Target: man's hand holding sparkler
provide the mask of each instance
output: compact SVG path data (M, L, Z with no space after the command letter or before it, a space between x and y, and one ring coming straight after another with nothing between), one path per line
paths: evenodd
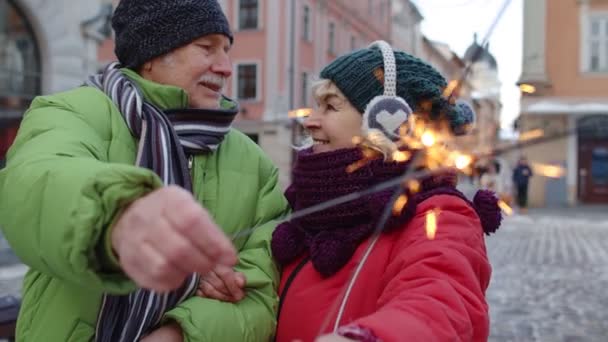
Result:
M111 237L112 246L118 258L122 269L138 286L161 292L177 289L190 274L198 273L204 276L213 270L232 267L237 261L236 252L230 241L214 222L207 211L185 190L175 186L169 186L157 190L133 202L121 215L112 228Z

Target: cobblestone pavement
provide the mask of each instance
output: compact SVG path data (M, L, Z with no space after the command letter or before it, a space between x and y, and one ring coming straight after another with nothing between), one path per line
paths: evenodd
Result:
M588 214L569 210L565 212L549 212L507 218L498 234L487 238L487 248L493 267L493 278L487 293L492 320L490 341L595 341L608 342L608 207L606 211L596 210Z
M13 254L5 239L4 239L0 233L0 296L12 295L19 297L20 295L21 281L27 269L27 267L20 263L19 259Z

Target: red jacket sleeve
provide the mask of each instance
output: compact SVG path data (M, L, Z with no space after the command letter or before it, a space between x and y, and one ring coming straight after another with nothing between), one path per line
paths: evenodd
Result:
M382 341L486 341L489 333L489 321L488 308L485 298L485 291L489 284L491 269L487 256L482 228L478 218L473 209L461 199L448 195L437 195L419 204L415 218L406 227L395 234L399 234L383 281L386 285L378 301L378 309L375 313L357 320L353 324L369 329ZM426 212L433 209L439 209L435 239L431 240L426 236Z

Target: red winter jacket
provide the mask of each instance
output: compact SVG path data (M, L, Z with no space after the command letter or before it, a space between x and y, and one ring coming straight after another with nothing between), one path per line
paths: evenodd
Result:
M371 330L376 337L384 342L399 341L486 341L489 333L489 317L485 294L490 280L491 268L487 257L483 231L476 212L460 198L449 195L436 195L418 204L416 215L406 226L381 236L358 277L345 308L344 314L339 326L354 325ZM324 333L331 333L337 314L336 301L340 299L347 282L371 240L362 243L346 266L333 276L323 279L308 261L299 270L285 293L286 282L300 263L306 260L305 255L283 269L279 293L283 296L277 331L277 342L314 341L331 309L331 319ZM431 241L426 235L426 213L433 209L439 209L436 237Z

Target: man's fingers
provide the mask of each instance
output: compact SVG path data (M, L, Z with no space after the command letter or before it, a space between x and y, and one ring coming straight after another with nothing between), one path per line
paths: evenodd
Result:
M202 293L202 297L217 299L217 300L230 302L234 301L232 297L224 294L219 291L212 286L211 284L204 280L201 280L201 283L199 284L199 288Z
M171 229L165 229L159 236L149 240L149 244L162 254L173 266L185 273L192 273L207 274L212 269L213 265L212 261L195 246L182 235ZM169 222L161 219L160 224L165 223L169 226Z
M213 271L206 274L203 278L202 276L201 281L204 281L209 284L218 291L222 293L227 296L228 296L232 295L229 289L226 285L224 281L216 274L217 273Z
M158 251L153 246L146 244L142 244L140 251L139 264L145 264L141 268L142 272L134 270L133 273L136 278L132 279L141 287L161 292L173 290L182 285L188 274L175 267Z
M186 239L190 241L205 255L213 262L217 262L223 265L233 266L237 260L235 248L227 237L213 221L205 209L200 206L192 199L189 203L184 203L174 211L166 211L168 221L172 224L183 234Z
M243 290L246 285L246 277L243 273L237 272L236 275L237 280L236 281L238 286Z
M238 300L242 299L244 295L243 286L240 285L241 281L241 277L245 277L241 273L235 272L233 269L225 267L219 267L216 271L217 275L220 277L227 288L229 292L234 299Z

